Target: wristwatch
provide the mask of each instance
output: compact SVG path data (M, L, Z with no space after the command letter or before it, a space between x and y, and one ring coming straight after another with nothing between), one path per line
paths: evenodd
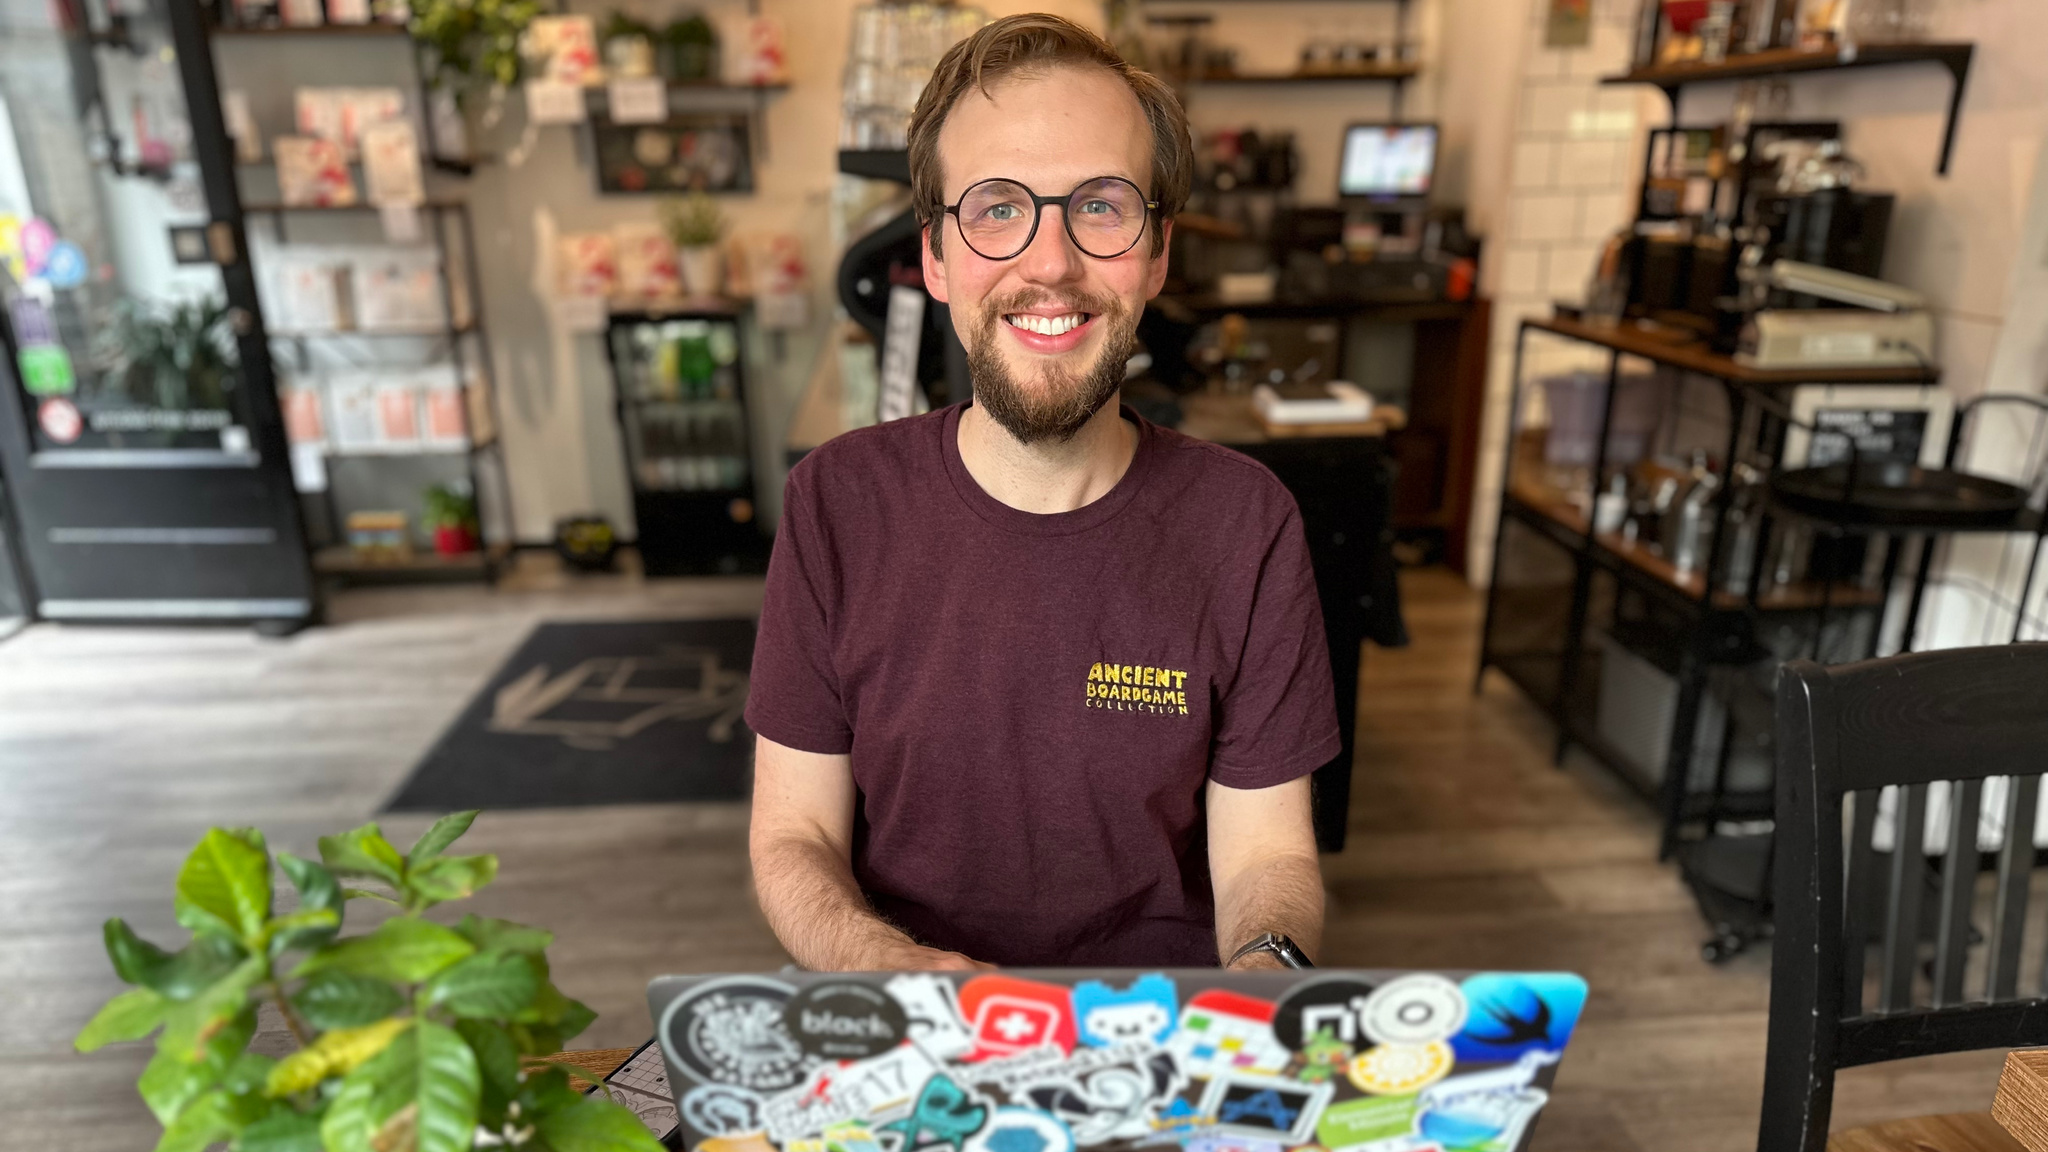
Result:
M1253 953L1263 951L1272 953L1284 966L1294 969L1314 968L1313 964L1304 952L1287 936L1271 932L1266 932L1248 942L1237 950L1223 966L1228 967Z

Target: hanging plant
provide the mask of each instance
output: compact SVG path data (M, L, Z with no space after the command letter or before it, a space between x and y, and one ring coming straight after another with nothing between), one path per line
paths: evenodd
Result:
M454 84L459 94L480 87L509 87L519 80L521 65L520 42L525 30L542 11L539 0L414 0L409 28L413 39L432 53L431 74L433 84Z

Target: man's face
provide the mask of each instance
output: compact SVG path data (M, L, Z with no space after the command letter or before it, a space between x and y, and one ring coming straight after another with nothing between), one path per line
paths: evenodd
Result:
M950 214L929 225L942 230L942 259L924 249L925 282L933 298L948 304L968 356L978 405L1022 442L1067 440L1118 390L1143 304L1161 289L1167 269L1166 248L1152 255L1156 216L1130 251L1105 261L1077 250L1065 228L1063 203L1046 205L1029 247L1011 260L990 260L970 248ZM1020 182L1041 196L1062 197L1093 177L1122 176L1151 197L1152 134L1134 93L1115 75L1098 68L1057 67L1047 72L1008 78L985 93L971 88L952 109L938 139L946 203L953 204L974 183L996 177Z

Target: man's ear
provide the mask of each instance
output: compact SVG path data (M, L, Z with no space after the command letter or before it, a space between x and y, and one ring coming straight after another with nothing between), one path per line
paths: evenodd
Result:
M940 303L949 303L943 263L932 251L931 240L932 224L927 224L920 230L920 250L925 289L932 299Z
M1147 273L1145 298L1149 300L1157 296L1162 289L1169 267L1173 221L1167 218L1160 223L1160 246L1158 255L1151 258Z

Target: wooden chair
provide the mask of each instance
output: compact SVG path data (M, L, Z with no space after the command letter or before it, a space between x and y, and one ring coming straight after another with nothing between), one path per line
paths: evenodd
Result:
M2048 998L2019 994L2020 959L2042 770L2048 767L2048 643L1930 652L1828 667L1800 660L1783 666L1777 694L1775 929L1767 1063L1758 1152L2024 1150L1985 1114L1929 1117L1827 1136L1836 1069L1944 1052L2048 1043ZM1986 780L2002 776L2004 832L1977 979L1965 984L1981 860L1976 848ZM1927 858L1923 836L1932 783L1949 781L1946 857ZM1880 792L1896 786L1893 851L1881 855L1872 846ZM1880 940L1874 1005L1866 1005L1866 941ZM1932 926L1932 971L1923 970L1923 923ZM1937 859L1940 871L1931 898L1926 877Z

